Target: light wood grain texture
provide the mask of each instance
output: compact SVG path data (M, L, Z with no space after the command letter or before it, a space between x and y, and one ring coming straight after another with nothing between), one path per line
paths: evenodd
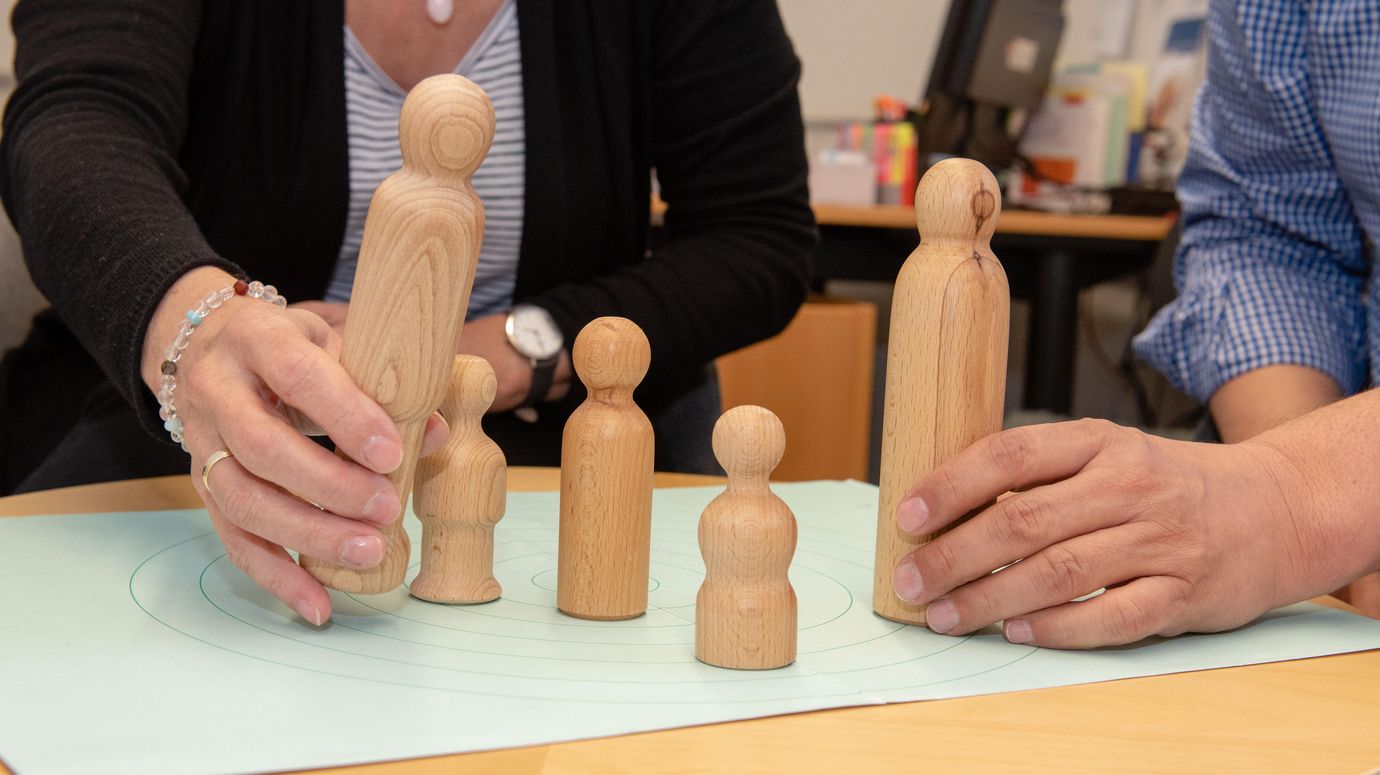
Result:
M494 131L493 108L483 90L461 75L439 75L423 80L407 95L398 125L403 167L377 187L367 215L344 335L341 363L359 385L389 413L403 437L403 463L389 475L403 504L407 504L426 422L444 398L472 286L484 228L484 209L469 180L487 153ZM346 569L321 559L302 556L301 565L325 585L350 592L377 594L401 585L408 565L409 543L400 519L383 531L389 546L382 564L367 570Z
M630 320L607 316L590 322L577 337L572 352L573 367L588 390L588 398L570 417L563 432L557 590L557 608L572 617L601 620L631 619L646 612L649 576L654 440L651 422L633 400L633 391L643 378L650 364L650 346L643 332Z
M727 489L707 505L698 524L699 542L707 573L696 597L696 659L723 668L759 670L785 667L796 660L798 615L796 594L787 576L797 541L797 525L791 509L769 489L769 477L780 461L787 445L783 423L766 408L748 405L736 407L723 414L716 423L712 439L714 454L728 475Z
M923 608L901 601L892 590L892 572L902 558L929 538L901 532L894 519L898 503L920 477L985 435L1001 430L1009 321L1009 292L1005 273L988 245L1001 204L996 180L982 164L964 159L948 159L930 169L917 187L915 214L922 241L903 266L895 284L891 317L883 429L873 608L878 614L895 621L924 624Z
M1120 215L1081 215L1015 210L1001 213L997 220L995 233L999 234L1156 242L1167 237L1177 219L1174 213L1160 216ZM901 205L842 205L817 203L811 206L819 225L909 230L914 224L913 208ZM666 210L666 203L654 198L652 205L653 223L659 223Z
M496 377L489 363L480 356L460 355L455 358L450 386L440 410L450 426L450 435L444 448L418 462L413 508L422 524L420 572L410 586L410 594L421 599L444 603L484 603L500 597L501 587L493 573L494 530L506 510L506 460L499 446L485 434L480 422L496 396Z
M569 775L584 773L653 773L786 771L802 775L914 771L919 757L933 771L1098 773L1219 772L1285 773L1314 772L1362 773L1380 765L1380 650L1358 654L999 695L868 708L842 709L535 747L343 767L324 771L341 775ZM73 487L0 499L0 516L201 508L201 503L187 475ZM553 490L560 484L557 469L510 468L508 479L512 491ZM722 485L722 478L656 473L656 487ZM1350 611L1332 598L1314 601Z
M873 303L812 295L781 334L719 358L716 363L724 409L747 404L763 406L779 416L791 441L772 478L778 481L805 481L827 479L867 480L869 468L873 380L876 345L876 307Z

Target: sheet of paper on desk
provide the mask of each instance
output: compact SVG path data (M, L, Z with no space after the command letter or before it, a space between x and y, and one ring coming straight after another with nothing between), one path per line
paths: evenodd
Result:
M501 601L472 607L430 605L398 594L374 597L337 596L335 623L317 631L293 616L229 565L203 511L0 519L0 757L21 774L107 772L228 772L295 769L524 745L826 708L1010 691L1296 658L1380 647L1380 622L1306 604L1282 610L1243 630L1092 653L1061 653L1008 644L994 633L953 639L876 618L869 609L876 489L854 483L808 483L778 487L800 521L799 546L791 574L800 602L799 660L787 669L765 672L728 671L702 665L693 659L693 604L703 570L696 539L696 519L717 489L658 490L654 508L651 608L645 617L625 622L578 622L554 611L557 504L555 493L512 493L498 533L495 568L505 592Z

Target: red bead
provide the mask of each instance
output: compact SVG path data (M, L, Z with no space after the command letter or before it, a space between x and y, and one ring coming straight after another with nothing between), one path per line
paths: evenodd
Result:
M243 296L247 294L248 288L248 284L240 279L233 284L233 290L236 295Z

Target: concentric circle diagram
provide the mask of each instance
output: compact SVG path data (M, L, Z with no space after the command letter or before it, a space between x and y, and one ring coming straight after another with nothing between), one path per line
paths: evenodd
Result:
M379 597L333 593L334 621L320 630L307 625L231 565L213 531L169 546L147 558L130 576L130 594L146 614L183 635L258 662L346 679L459 693L552 701L672 704L754 702L837 696L844 705L851 696L912 692L921 697L925 688L999 671L1035 652L990 638L949 638L881 619L870 608L875 493L860 485L857 505L822 509L807 485L785 485L778 490L798 516L799 540L790 575L799 603L798 660L792 667L772 671L728 671L701 664L694 657L695 596L705 572L695 533L700 512L714 491L658 491L654 504L649 610L639 619L594 623L565 616L555 609L558 504L556 493L509 493L508 513L497 528L494 571L504 590L500 600L480 605L441 605L413 599L402 589ZM409 533L416 546L422 527L409 516Z

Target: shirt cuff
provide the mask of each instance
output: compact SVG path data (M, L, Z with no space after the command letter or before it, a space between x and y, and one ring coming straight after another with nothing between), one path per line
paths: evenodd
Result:
M1364 344L1365 310L1361 299L1346 277L1301 277L1298 271L1276 266L1254 266L1250 272L1225 273L1196 284L1161 310L1134 342L1136 354L1165 375L1174 386L1204 404L1226 382L1249 371L1270 365L1293 364L1318 369L1336 381L1346 396L1358 392L1368 381Z

